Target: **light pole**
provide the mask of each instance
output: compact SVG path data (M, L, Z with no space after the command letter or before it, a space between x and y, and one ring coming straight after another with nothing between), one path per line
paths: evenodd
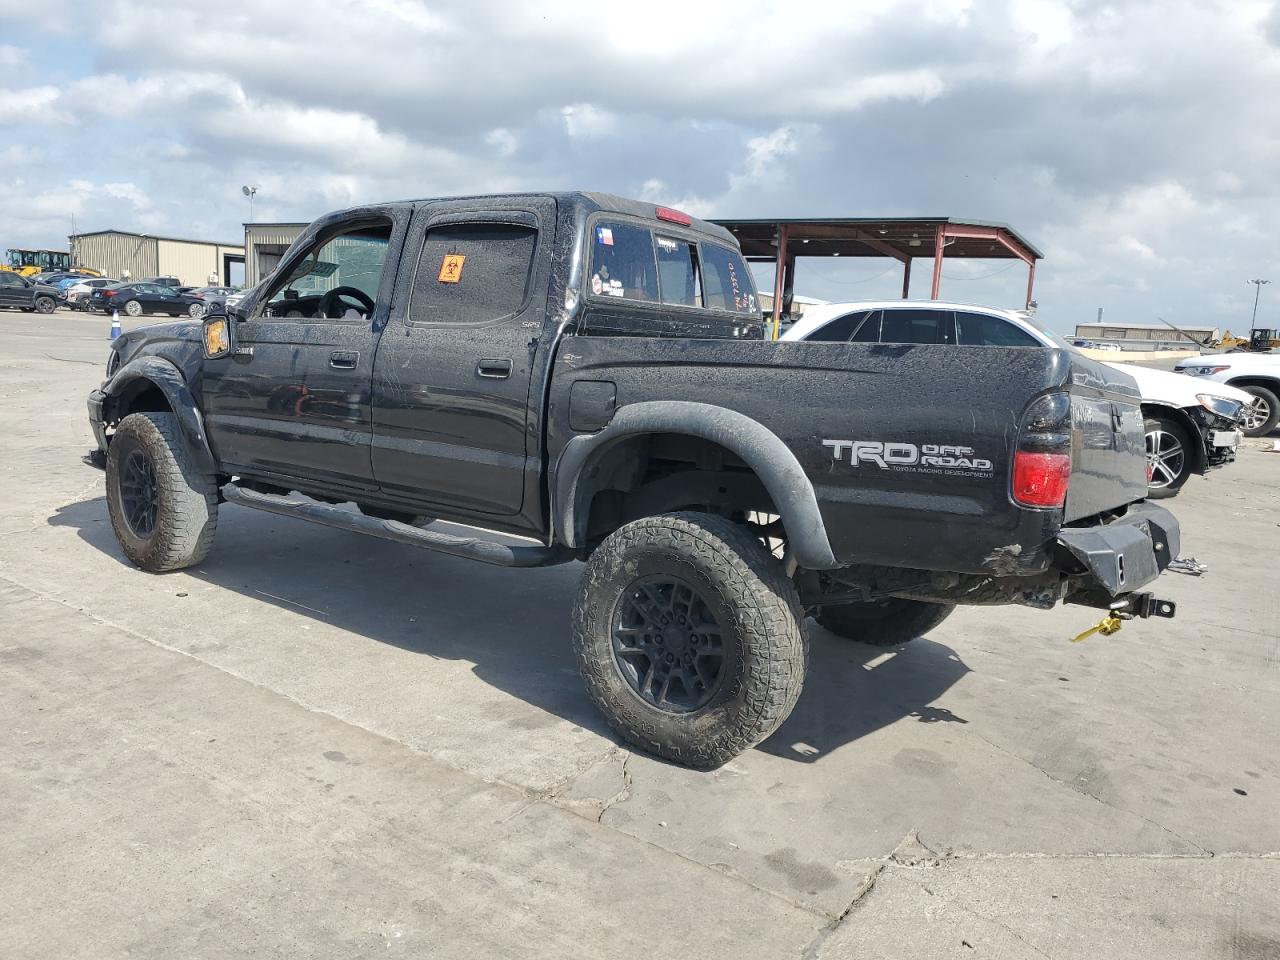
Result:
M258 191L258 187L246 185L242 187L242 193L248 198L250 215L249 222L253 222L253 203L254 197Z
M1256 326L1256 317L1261 286L1271 283L1265 279L1254 279L1246 281L1255 285L1255 300L1251 322L1251 335Z

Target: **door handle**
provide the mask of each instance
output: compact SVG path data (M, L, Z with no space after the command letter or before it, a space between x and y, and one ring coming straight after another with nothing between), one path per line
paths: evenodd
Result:
M329 363L331 367L339 369L354 369L358 362L360 354L355 351L335 351L331 353Z
M482 359L478 361L476 371L479 376L488 378L501 379L510 377L513 367L512 359Z

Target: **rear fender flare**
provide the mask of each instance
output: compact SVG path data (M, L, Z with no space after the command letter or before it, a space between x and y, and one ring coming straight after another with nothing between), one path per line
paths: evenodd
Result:
M130 361L121 367L101 388L113 420L118 417L118 403L152 386L160 390L178 420L188 447L202 470L207 473L217 473L216 462L209 445L201 413L191 391L180 370L166 359L156 356L144 356Z
M810 569L833 569L841 566L833 554L812 484L794 454L778 436L758 422L738 412L710 404L669 401L651 401L621 406L608 426L596 433L577 435L568 442L556 462L552 483L552 523L555 537L567 546L581 548L584 544L589 508L594 492L591 470L614 445L629 438L656 433L684 434L718 444L742 459L755 473L771 497L782 518L790 550L799 566Z

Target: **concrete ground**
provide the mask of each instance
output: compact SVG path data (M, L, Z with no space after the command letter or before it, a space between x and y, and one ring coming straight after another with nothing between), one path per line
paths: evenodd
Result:
M837 639L811 623L812 674L795 714L771 740L715 773L694 773L630 753L611 737L587 702L569 651L569 612L579 568L508 572L225 505L212 555L194 570L153 577L124 563L106 520L102 474L80 461L91 445L83 398L102 378L108 320L99 316L0 314L0 779L0 958L429 956L433 957L950 958L1280 958L1280 641L1274 559L1280 549L1280 456L1249 440L1237 465L1191 482L1173 506L1183 522L1183 552L1209 565L1207 577L1164 575L1159 590L1181 605L1177 620L1127 624L1117 637L1067 643L1097 616L1083 609L963 609L928 637L887 653Z

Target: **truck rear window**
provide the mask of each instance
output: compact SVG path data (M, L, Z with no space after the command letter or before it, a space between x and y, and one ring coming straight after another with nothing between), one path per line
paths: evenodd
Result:
M689 307L698 307L740 314L758 313L754 286L745 263L737 251L715 243L668 235L637 224L620 221L599 221L591 229L590 292L597 296Z

